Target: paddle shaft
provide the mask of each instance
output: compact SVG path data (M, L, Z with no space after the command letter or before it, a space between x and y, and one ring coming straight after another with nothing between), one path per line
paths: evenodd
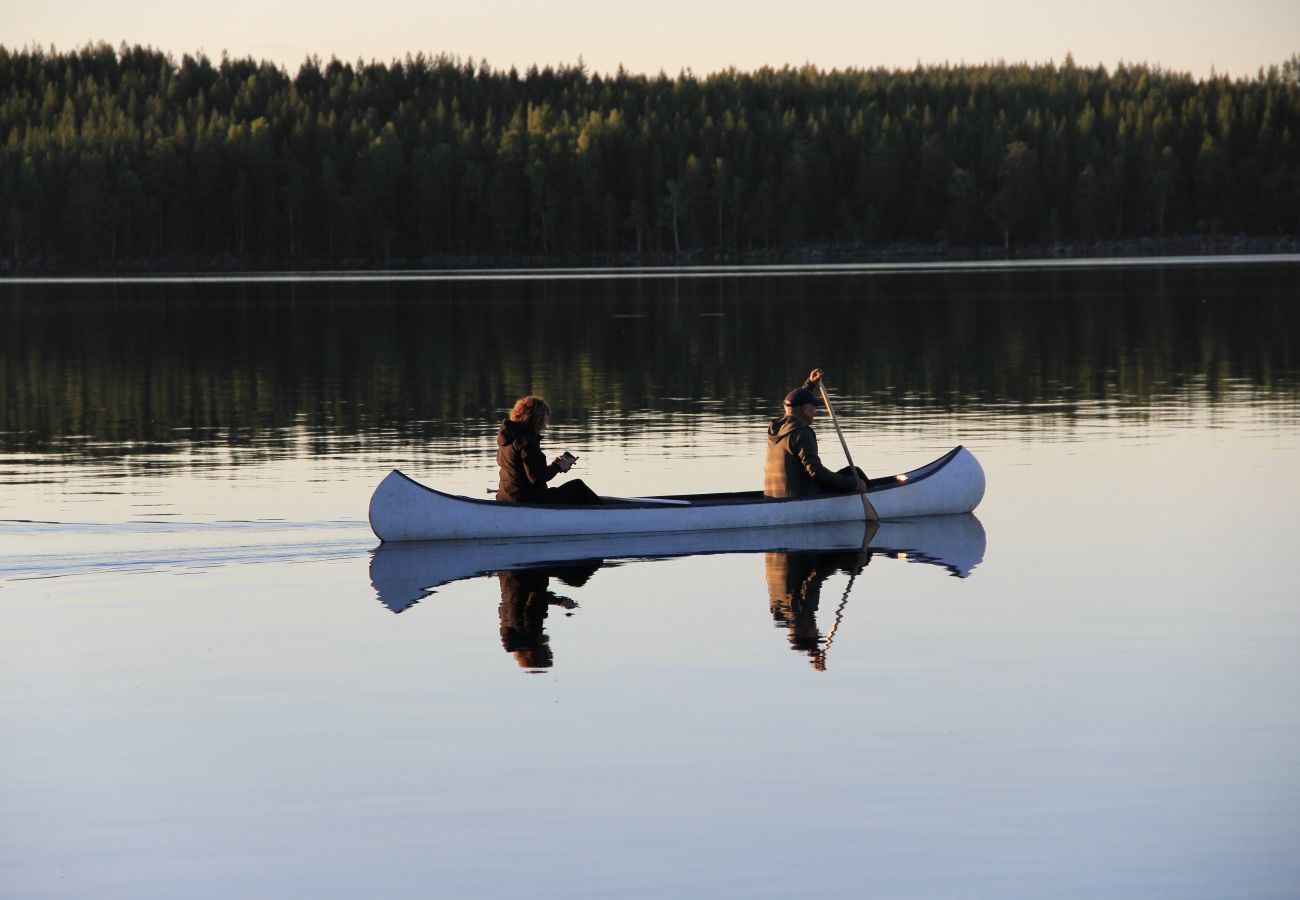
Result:
M856 480L858 478L857 471L852 459L848 446L824 385L824 379L819 379L817 382L825 407L837 433L843 450L851 470ZM878 521L879 517L867 496L864 486L859 482L859 495L863 505L865 517L869 521Z
M848 600L856 578L861 570L861 566L850 572L849 580L834 615L834 621L821 646L820 665L815 659L814 666L821 670L825 669L826 659L838 629L843 620ZM869 562L870 556L870 542L877 532L880 526L878 521L868 520L865 522L864 534L861 551Z

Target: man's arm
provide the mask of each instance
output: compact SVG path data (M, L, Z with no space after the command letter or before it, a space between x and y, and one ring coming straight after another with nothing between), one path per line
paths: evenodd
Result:
M802 386L804 388L819 393L821 390L820 382L823 376L822 371L818 368L814 368L810 373ZM852 486L844 489L849 490L859 490L859 483L854 479ZM861 486L861 490L867 490L865 481ZM839 477L837 473L833 473Z
M792 449L806 472L818 484L836 491L857 491L857 479L849 474L842 475L823 466L819 457L815 433L809 428L801 428L790 437Z

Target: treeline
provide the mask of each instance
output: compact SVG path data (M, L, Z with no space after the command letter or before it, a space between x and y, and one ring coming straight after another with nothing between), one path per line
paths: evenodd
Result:
M462 440L467 453L490 453L495 426L516 397L536 390L553 403L559 436L618 432L624 441L655 433L668 418L678 430L729 416L737 432L758 433L814 361L834 374L837 410L857 422L907 427L969 414L976 432L1004 417L1024 416L1029 425L1003 422L1000 433L1065 425L1072 419L1131 417L1183 422L1193 407L1248 405L1259 426L1293 427L1300 413L1300 305L1295 302L1296 267L1229 266L937 276L858 279L831 278L529 281L268 284L0 285L0 452L145 455L216 443L275 449L310 435L312 451L328 457L347 450ZM814 310L818 327L781 328L793 306Z
M12 267L192 261L245 265L434 263L465 258L597 259L643 254L734 253L825 245L1025 246L1160 236L1300 234L1300 56L1249 79L1194 78L1141 65L1107 69L1060 65L931 66L907 71L788 69L678 76L589 73L583 65L506 72L455 58L415 56L388 65L306 61L296 73L249 59L174 58L150 48L98 45L67 53L0 48L0 265Z

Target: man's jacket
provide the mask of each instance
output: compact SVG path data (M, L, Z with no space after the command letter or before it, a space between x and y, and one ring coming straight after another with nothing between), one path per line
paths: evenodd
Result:
M768 430L768 443L764 474L764 495L771 497L795 497L830 492L854 491L858 488L855 475L835 472L825 468L820 461L815 433L810 426L802 424L792 416L785 416L772 422Z

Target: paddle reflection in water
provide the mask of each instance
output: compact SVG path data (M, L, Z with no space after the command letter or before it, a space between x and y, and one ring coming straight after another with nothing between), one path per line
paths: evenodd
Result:
M769 606L776 626L786 628L792 649L808 654L813 667L820 671L826 669L826 656L857 577L870 562L873 554L869 544L878 532L878 521L866 523L862 547L853 551L802 551L792 552L770 551L765 554L765 572L769 596ZM834 624L824 639L816 622L822 586L829 576L839 571L847 572L849 579L835 613Z
M543 628L551 607L576 608L574 601L551 590L551 578L573 587L582 587L600 567L628 561L719 554L764 554L769 607L776 624L789 630L791 647L809 653L815 667L822 668L834 626L824 640L816 622L822 584L834 572L847 572L851 578L835 614L838 623L854 581L875 555L942 567L955 577L966 578L984 558L986 539L982 525L973 513L881 522L868 528L863 522L830 523L811 526L677 533L574 537L493 543L477 541L394 542L380 544L372 553L369 577L379 600L395 614L407 610L440 587L460 580L497 575L501 593L501 641L525 669L547 669L555 663Z

